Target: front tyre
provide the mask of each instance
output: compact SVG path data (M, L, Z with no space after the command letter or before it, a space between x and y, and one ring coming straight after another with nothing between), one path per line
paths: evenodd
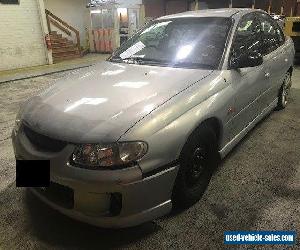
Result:
M172 200L175 207L187 208L197 202L203 195L211 179L213 172L217 166L219 159L217 148L217 140L216 135L212 129L205 125L203 125L192 133L182 150L180 158L180 168L175 183L172 196Z
M287 106L289 98L292 81L291 83L291 73L287 71L283 84L280 89L278 99L277 110L281 110L285 108Z

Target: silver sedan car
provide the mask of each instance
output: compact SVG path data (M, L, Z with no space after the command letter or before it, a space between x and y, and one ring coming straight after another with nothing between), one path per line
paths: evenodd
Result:
M77 71L37 96L30 99L21 107L12 136L16 160L50 160L50 187L31 189L40 199L67 216L102 227L126 227L135 225L157 218L170 212L172 206L187 207L198 201L205 191L218 162L265 116L274 109L283 109L287 106L293 68L294 48L292 40L284 35L278 24L266 13L260 10L240 9L217 9L176 14L159 18L149 23L115 51L107 61Z

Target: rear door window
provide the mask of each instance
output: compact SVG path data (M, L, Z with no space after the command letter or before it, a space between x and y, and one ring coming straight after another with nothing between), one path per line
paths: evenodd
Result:
M263 43L263 55L269 54L270 53L275 50L279 47L284 44L285 38L283 34L282 30L279 26L276 21L272 19L269 15L262 13L257 13L260 26L259 26Z

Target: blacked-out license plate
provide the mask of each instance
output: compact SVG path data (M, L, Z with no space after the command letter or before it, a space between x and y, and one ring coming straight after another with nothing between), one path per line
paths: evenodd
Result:
M16 160L16 186L19 187L49 187L50 183L50 161L48 160Z

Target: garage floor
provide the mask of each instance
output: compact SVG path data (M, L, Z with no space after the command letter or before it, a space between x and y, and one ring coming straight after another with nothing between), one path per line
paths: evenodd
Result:
M300 249L299 235L300 231L300 100L300 67L295 69L291 102L285 111L274 112L257 125L241 143L226 158L214 176L207 191L202 200L190 209L177 212L163 218L135 228L119 230L104 230L74 221L58 213L44 205L24 189L15 188L15 169L14 158L10 136L17 110L20 103L37 92L43 89L70 72L59 73L30 79L0 84L0 249L98 249L119 248L142 249L167 249L171 248L190 249L224 249L223 242L223 232L227 230L298 230L298 242L294 249Z

